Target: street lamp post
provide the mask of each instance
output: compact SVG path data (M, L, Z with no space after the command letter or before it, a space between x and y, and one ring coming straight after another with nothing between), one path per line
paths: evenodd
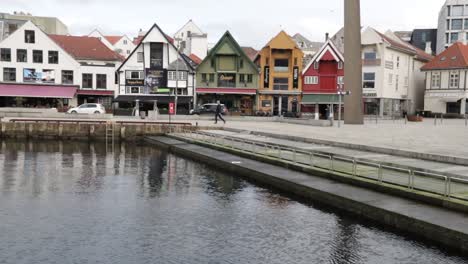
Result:
M177 115L178 101L178 91L179 73L179 44L177 44L177 52L176 69L176 82L175 97L174 114L175 115Z

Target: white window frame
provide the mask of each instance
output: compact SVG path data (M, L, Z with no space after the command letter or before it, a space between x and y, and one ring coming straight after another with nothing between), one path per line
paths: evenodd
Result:
M449 73L449 88L451 89L455 89L459 88L460 78L459 72L453 71Z
M337 79L337 84L340 85L344 85L344 76L338 76Z
M393 85L393 74L390 73L388 76L388 83L389 85Z
M338 64L338 69L341 69L339 70L343 69L344 65L345 64L341 61L339 61Z
M433 72L431 75L431 88L441 89L441 73L439 72Z
M132 86L129 86L125 87L125 90L126 94L143 94L143 91L144 87ZM138 88L138 93L133 93L131 92L132 88Z
M125 78L130 80L133 79L139 80L144 79L143 75L143 71L126 71L126 75ZM138 78L132 78L132 73L135 73L133 72L137 72L139 76Z
M144 61L143 54L143 52L137 52L137 62L141 63L142 62Z
M312 85L318 84L318 81L319 77L317 76L305 76L305 81L304 79L305 84Z
M314 69L317 70L319 69L319 62L315 61L313 64Z

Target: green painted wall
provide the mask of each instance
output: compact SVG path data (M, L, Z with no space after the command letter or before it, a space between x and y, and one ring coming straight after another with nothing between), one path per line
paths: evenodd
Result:
M218 76L224 73L229 73L236 74L236 80L234 88L258 88L259 80L259 72L253 63L249 62L250 59L243 53L239 46L231 36L230 34L225 34L221 39L209 53L206 59L197 67L196 80L197 80L196 87L203 88L218 88ZM245 82L240 82L241 76L244 73ZM248 82L247 74L252 76L252 81ZM202 81L205 73L206 75L207 82ZM213 76L212 81L210 81L210 74Z

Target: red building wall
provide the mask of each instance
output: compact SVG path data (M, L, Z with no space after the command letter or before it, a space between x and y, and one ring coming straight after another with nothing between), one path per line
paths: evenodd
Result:
M322 57L319 62L319 66L318 70L314 68L313 64L309 67L303 75L303 94L320 93L337 93L337 81L339 76L344 76L344 69L338 69L338 62L334 58L330 51L326 51L326 53ZM318 84L305 84L305 76L318 76Z

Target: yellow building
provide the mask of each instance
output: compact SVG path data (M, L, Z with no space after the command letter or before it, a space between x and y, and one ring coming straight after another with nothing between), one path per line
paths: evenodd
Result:
M303 53L294 40L286 32L282 31L271 40L259 53L256 59L256 63L261 67L261 73L259 87L259 94L257 98L258 111L274 115L283 115L287 113L296 113L300 112L300 106L302 90L302 83L301 76L303 60Z

